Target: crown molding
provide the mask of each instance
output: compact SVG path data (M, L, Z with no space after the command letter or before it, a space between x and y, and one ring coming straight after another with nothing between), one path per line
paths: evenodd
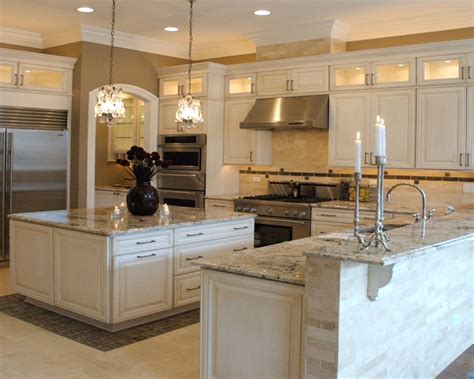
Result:
M30 32L18 29L0 26L0 43L30 47L34 48L43 49L43 43L42 38L40 33Z
M77 25L66 28L57 30L52 32L43 34L43 43L46 48L56 46L82 41L108 45L110 44L110 30L102 28L94 27L87 25ZM147 37L140 36L128 33L120 32L115 32L115 46L134 50L182 58L187 58L187 45L174 43Z
M441 13L424 14L421 18L419 15L393 19L387 19L360 24L352 24L350 32L347 40L350 41L380 38L439 31L469 27L474 27L473 9L458 10Z
M202 60L206 59L223 57L232 56L255 53L256 51L255 45L249 41L235 40L233 41L226 42L224 46L216 46L215 44L206 46L201 46L193 47L193 60Z
M300 24L296 23L290 26L283 27L279 25L277 30L262 30L257 32L247 33L243 33L246 37L254 42L258 46L262 46L275 44L301 41L324 38L334 38L345 41L350 26L338 20L328 20L320 23L312 23Z

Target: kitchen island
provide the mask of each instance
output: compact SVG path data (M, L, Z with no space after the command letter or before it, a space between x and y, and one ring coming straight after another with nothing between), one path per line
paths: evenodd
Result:
M142 217L131 215L123 208L120 217L112 217L113 208L78 209L10 215L11 280L13 289L26 297L28 302L89 323L110 331L115 331L175 314L199 307L200 291L200 268L190 265L195 259L240 251L253 247L254 216L225 210L210 210L176 207L171 206L171 217L150 216Z
M473 311L474 243L474 211L466 210L425 223L425 237L422 237L422 222L389 231L391 251L371 248L362 252L355 240L327 240L313 237L243 252L231 257L226 255L194 262L202 267L201 332L201 378L214 377L331 378L434 377L474 342L472 318Z

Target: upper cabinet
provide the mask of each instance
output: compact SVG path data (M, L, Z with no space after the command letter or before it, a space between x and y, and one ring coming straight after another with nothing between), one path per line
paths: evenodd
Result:
M160 78L160 99L174 99L186 94L188 89L188 82L187 75L183 74L177 76ZM207 96L207 76L205 72L200 74L193 74L191 77L191 91L194 96Z
M0 60L0 86L3 87L13 87L13 88L18 86L18 62L12 62Z
M176 120L176 112L178 108L178 100L167 100L160 103L159 110L160 108L159 117L159 134L163 135L178 134L178 126ZM206 133L207 119L207 105L208 103L206 99L200 99L201 105L201 110L203 115L204 121L200 123L197 127L191 130L190 133L197 134L201 134Z
M418 85L459 84L469 82L473 82L474 72L474 54L469 54L445 55L420 58L418 60Z
M415 58L408 58L402 59L382 61L378 61L367 63L340 65L331 66L331 90L345 90L375 88L384 88L408 86L414 86L416 82L415 79Z
M244 74L242 75L238 75L226 76L225 81L225 98L240 97L244 97L255 96L255 90L256 74Z
M315 67L287 70L280 70L257 73L257 96L263 96L286 95L324 92L328 91L328 66Z

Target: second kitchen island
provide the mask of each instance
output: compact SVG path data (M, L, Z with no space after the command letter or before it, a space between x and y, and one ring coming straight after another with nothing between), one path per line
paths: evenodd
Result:
M171 218L161 218L157 215L144 217L134 216L123 210L121 218L112 218L112 208L80 209L18 214L11 215L11 233L10 242L12 287L16 292L26 296L28 302L86 322L110 331L115 331L199 307L200 293L200 268L190 265L195 259L240 251L253 247L254 231L254 216L223 210L211 210L177 207L171 207Z

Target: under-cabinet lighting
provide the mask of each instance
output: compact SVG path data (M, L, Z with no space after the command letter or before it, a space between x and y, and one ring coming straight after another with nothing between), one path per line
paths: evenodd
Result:
M254 11L254 15L261 16L267 16L271 14L272 13L268 10L262 9L260 10L258 10Z
M85 13L90 13L94 12L94 9L93 8L84 6L85 7L80 7L76 9L78 12Z
M163 29L164 30L168 32L175 32L179 31L179 28L174 26L168 26Z

